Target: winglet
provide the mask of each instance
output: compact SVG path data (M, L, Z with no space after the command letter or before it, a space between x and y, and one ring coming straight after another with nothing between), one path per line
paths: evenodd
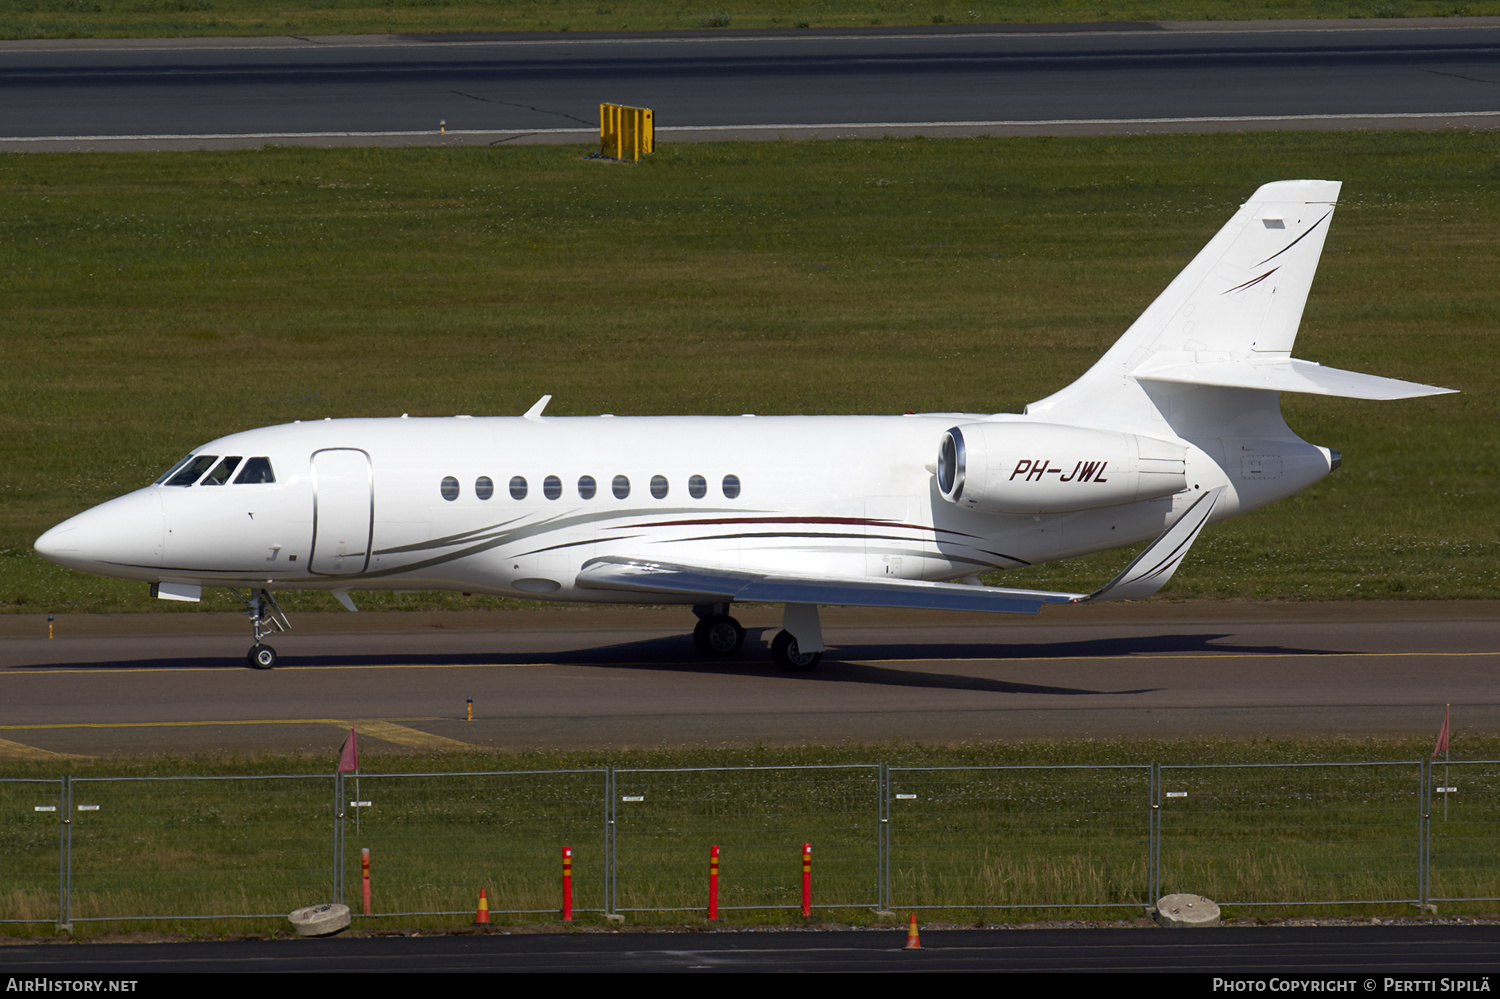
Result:
M552 398L552 394L544 394L534 405L523 414L523 418L534 421L539 421L545 408L550 402Z
M1171 577L1207 521L1224 487L1218 487L1203 494L1185 512L1108 584L1076 602L1095 602L1124 599L1142 599L1158 591Z

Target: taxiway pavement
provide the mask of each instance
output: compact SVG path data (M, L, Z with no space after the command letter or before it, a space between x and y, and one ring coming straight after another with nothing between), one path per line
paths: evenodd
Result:
M49 641L44 616L0 617L0 757L42 759L59 755L335 750L352 723L368 745L412 750L781 745L890 742L955 743L1023 738L1396 736L1434 733L1450 703L1458 731L1500 733L1500 600L1338 604L1171 603L1047 608L1037 618L829 609L823 614L830 652L813 674L782 673L764 649L779 625L778 609L749 607L740 616L751 633L739 658L707 661L691 647L688 609L604 608L416 614L302 614L276 643L284 664L267 673L244 666L247 628L239 615L171 614L61 617Z

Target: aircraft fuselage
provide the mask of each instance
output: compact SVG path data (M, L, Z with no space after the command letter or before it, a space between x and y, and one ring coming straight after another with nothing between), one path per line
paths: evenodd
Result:
M672 596L607 592L575 585L579 569L592 558L623 553L670 562L848 578L954 579L1142 542L1159 534L1199 489L1229 486L1213 520L1294 492L1328 471L1327 452L1293 439L1263 443L1277 450L1284 470L1271 481L1228 475L1220 457L1182 441L1184 475L1197 488L1139 501L1052 513L975 513L941 497L934 469L943 435L956 425L982 425L1012 442L996 473L1017 487L1071 490L1084 508L1129 473L1126 463L1085 441L1074 449L1024 418L942 414L894 417L603 417L355 419L303 422L228 435L193 451L210 468L227 457L267 459L275 481L212 482L212 471L190 485L155 484L89 510L49 531L36 545L47 557L74 568L160 583L295 589L444 589L556 600L675 602Z

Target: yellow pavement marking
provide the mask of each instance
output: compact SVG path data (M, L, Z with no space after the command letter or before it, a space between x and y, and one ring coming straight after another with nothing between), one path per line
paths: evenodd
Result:
M411 748L442 750L468 750L477 748L471 744L421 731L388 721L367 720L351 723L357 734L368 736ZM350 723L340 723L342 728L348 728Z
M1085 656L984 657L914 658L894 659L860 659L846 661L869 663L923 663L1022 662L1110 661L1131 662L1176 659L1184 660L1232 658L1275 659L1286 658L1334 659L1339 658L1382 658L1405 657L1451 658L1500 656L1500 652L1409 652L1403 653L1347 652L1331 653L1325 652L1243 653L1209 651L1202 653L1179 653L1156 655L1121 654L1117 655Z
M6 740L0 738L0 759L33 760L83 758L73 754L59 753Z
M349 722L336 719L283 719L180 721L171 722L55 723L11 725L0 725L0 731L85 728L103 729L124 728L186 727L234 725L285 725L330 724L348 727Z
M472 744L422 731L403 724L385 720L349 720L325 718L308 719L268 719L115 723L57 723L14 725L0 725L0 731L68 729L166 728L189 727L268 725L308 725L333 726L345 732L352 727L360 734L410 748L440 750L468 750L478 748ZM0 738L0 759L37 759L68 758L71 754L56 753ZM411 722L427 722L449 720L432 717L405 720Z
M577 663L532 662L528 663L481 663L421 664L413 663L300 666L277 666L274 673L283 673L307 671L320 672L343 670L513 668L520 667L554 667L562 665L592 665L596 666L619 665L614 663ZM66 674L78 673L133 674L155 672L182 674L193 672L208 672L221 673L233 671L235 667L129 667L51 668L46 664L36 664L28 666L0 668L0 675ZM640 665L659 665L656 663L643 663Z
M326 718L269 719L94 723L60 723L0 725L0 731L76 729L165 728L189 727L276 725L307 725L330 726L346 731L352 726L359 734L411 748L440 750L471 749L478 748L472 744L429 733L388 720L350 720ZM70 755L51 752L0 739L0 758L21 759L61 758ZM404 719L415 723L452 720L435 717Z
M424 739L442 741L422 743L435 746L442 744L468 747L463 743L429 735L396 723L372 720L362 721L328 718L304 718L300 719L263 719L90 723L53 723L0 725L0 731L67 729L166 728L189 727L276 725L303 725L334 726L344 730L354 726L358 732L393 741ZM414 723L453 720L435 717L404 719Z

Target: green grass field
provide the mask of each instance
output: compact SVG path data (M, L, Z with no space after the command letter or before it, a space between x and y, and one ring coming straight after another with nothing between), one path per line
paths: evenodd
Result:
M0 37L17 39L67 37L174 37L235 35L662 30L837 27L1056 22L1436 17L1496 15L1500 5L1492 0L1240 0L1225 2L1157 0L1071 0L1061 3L1038 0L968 0L960 4L941 0L913 3L896 0L704 0L700 3L665 0L332 0L269 3L256 0L3 0L0 4Z
M547 391L553 414L899 413L908 410L1014 411L1075 378L1116 338L1259 183L1283 177L1334 177L1346 182L1298 343L1298 355L1324 363L1458 388L1464 394L1383 404L1300 396L1283 399L1290 423L1308 440L1342 450L1345 467L1300 495L1206 533L1170 586L1169 596L1298 599L1494 597L1500 594L1496 417L1500 362L1500 134L1456 131L1065 139L905 139L670 146L635 167L586 160L580 147L356 149L81 155L15 154L0 157L0 357L0 608L34 613L160 609L143 586L72 574L39 560L29 545L51 523L150 481L194 445L237 429L326 416L518 414ZM1006 575L1009 584L1086 589L1113 574L1129 555L1112 553ZM370 607L475 605L458 597L368 596ZM334 606L312 594L289 609ZM203 606L238 607L224 594Z

